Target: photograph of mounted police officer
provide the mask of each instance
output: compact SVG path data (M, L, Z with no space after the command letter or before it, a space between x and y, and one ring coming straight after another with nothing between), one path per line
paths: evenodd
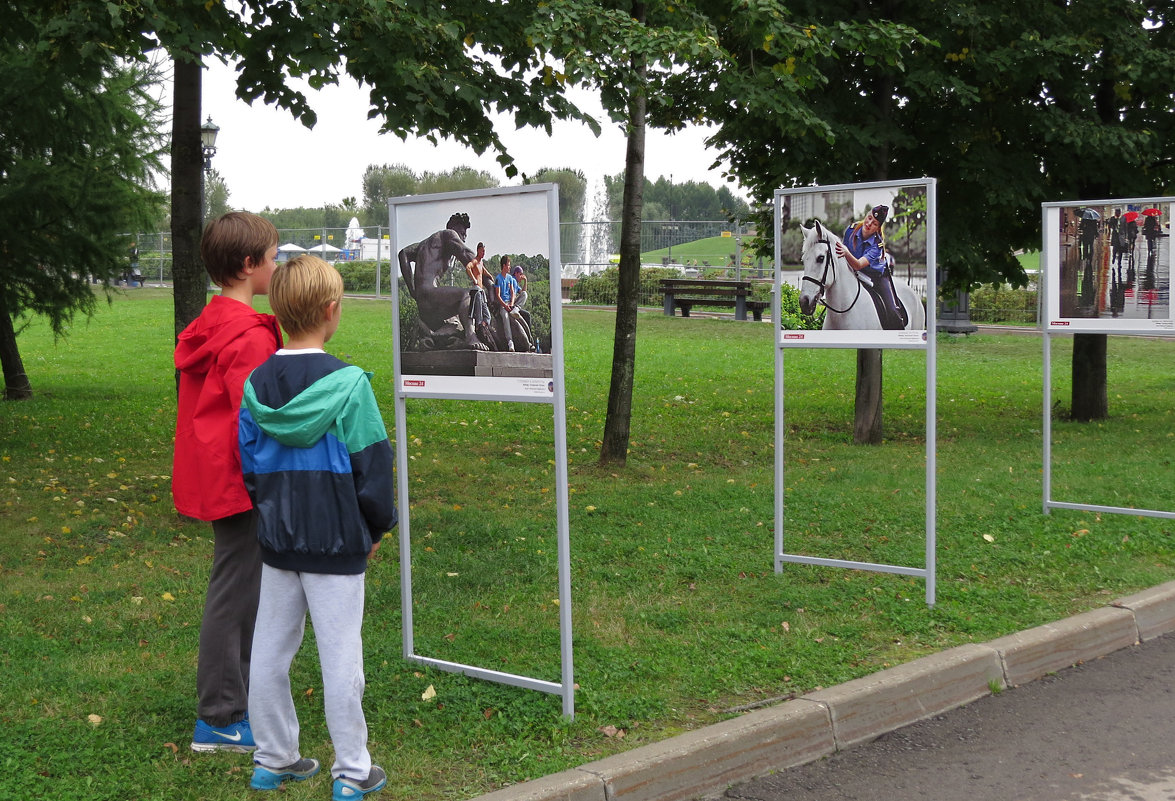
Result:
M925 295L927 266L927 195L924 185L906 187L863 188L790 194L780 198L780 244L782 273L798 289L800 310L805 315L823 315L823 331L926 331ZM799 271L788 271L788 265L799 265Z

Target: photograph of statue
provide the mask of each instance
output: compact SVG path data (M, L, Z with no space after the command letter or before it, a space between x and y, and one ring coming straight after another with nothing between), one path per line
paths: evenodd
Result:
M399 350L402 375L539 378L551 376L551 281L558 282L559 268L552 264L552 226L557 249L558 219L551 220L548 203L551 190L544 185L392 199L390 209L398 269L397 296Z

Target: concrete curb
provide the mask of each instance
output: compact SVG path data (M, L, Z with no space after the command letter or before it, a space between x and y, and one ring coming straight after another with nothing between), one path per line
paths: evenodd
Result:
M476 801L682 801L721 794L729 785L815 760L921 720L970 703L998 689L1018 685L1175 630L1175 581L1117 600L1106 607L980 644L960 646L805 696L558 773L480 796Z

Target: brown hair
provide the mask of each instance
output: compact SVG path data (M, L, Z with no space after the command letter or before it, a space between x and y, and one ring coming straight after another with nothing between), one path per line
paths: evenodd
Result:
M229 212L207 224L204 230L200 246L201 256L206 270L214 283L222 287L231 285L240 280L240 275L245 266L245 259L250 257L255 264L260 264L264 259L268 250L278 244L279 238L278 231L269 220L248 212Z
M277 266L272 276L269 288L269 302L283 329L292 337L311 331L323 322L323 312L328 303L341 301L344 292L343 279L335 268L317 256L303 254Z

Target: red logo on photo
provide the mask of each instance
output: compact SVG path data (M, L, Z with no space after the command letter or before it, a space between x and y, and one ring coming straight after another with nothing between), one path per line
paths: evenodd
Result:
M806 335L802 333L785 333L783 339L797 339L801 340L806 339Z
M403 384L407 387L424 387L426 383L424 380L416 379L412 380L408 379L405 379Z
M1066 326L1070 325L1069 321L1051 321L1049 325L1056 326Z

